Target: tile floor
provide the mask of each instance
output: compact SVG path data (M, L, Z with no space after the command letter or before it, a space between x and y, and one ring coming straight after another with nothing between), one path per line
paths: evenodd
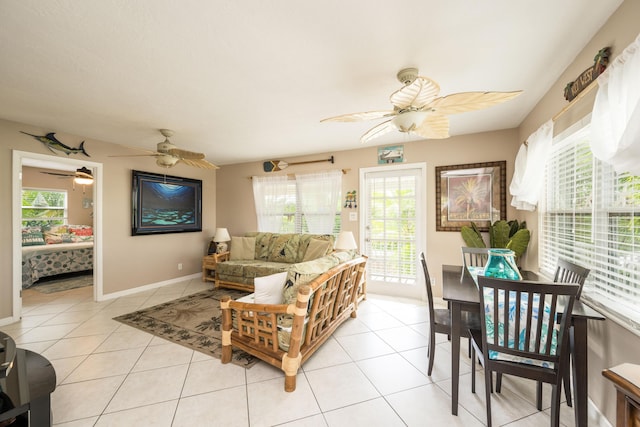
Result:
M470 393L470 361L466 354L461 356L460 405L458 417L450 415L450 344L443 335L438 338L433 376L426 377L427 309L421 302L371 295L360 307L357 318L348 320L303 367L297 379L297 391L290 393L283 392L283 373L261 362L249 370L232 364L222 365L219 360L113 321L112 317L205 289L211 285L193 279L154 290L103 302L92 302L92 288L84 288L48 295L32 290L24 291L22 321L0 328L11 335L21 347L42 353L53 363L57 373L58 386L52 396L53 425L69 427L100 426L331 426L478 426L486 424L482 372L478 372L478 394ZM536 411L534 384L505 377L502 394L493 397L494 425L519 427L549 425L549 388L544 391L546 411ZM573 412L563 404L562 425L573 426Z

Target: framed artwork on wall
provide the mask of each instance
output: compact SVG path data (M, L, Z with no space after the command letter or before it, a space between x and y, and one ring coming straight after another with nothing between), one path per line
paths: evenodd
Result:
M134 170L132 174L132 235L140 235L202 231L202 181L194 179L138 171Z
M481 231L488 231L489 225L498 220L506 219L506 161L465 164L436 167L436 231L460 231L462 226L469 225L474 222Z

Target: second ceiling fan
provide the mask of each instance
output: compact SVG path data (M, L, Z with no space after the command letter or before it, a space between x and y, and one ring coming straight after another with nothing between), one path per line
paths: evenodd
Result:
M165 140L157 144L157 151L144 150L147 154L131 155L115 155L109 157L125 157L148 156L155 157L157 165L166 168L174 167L177 163L183 163L190 166L207 169L217 169L219 167L207 161L203 153L194 152L178 148L170 142L169 137L173 136L173 131L166 129L159 129L160 133L165 137ZM134 148L140 150L140 148Z
M394 109L390 111L372 111L347 114L324 119L320 122L353 122L385 118L389 119L372 128L361 136L360 142L364 143L395 130L407 133L413 133L427 139L441 139L449 137L449 122L448 115L482 109L510 100L522 93L522 91L504 92L464 92L438 97L441 88L436 82L426 77L418 76L418 68L408 68L400 70L397 74L398 80L405 85L389 97Z

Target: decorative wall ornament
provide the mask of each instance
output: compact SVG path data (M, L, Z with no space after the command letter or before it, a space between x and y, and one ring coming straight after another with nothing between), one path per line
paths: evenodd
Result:
M609 62L610 47L605 47L598 51L598 52L594 58L594 65L582 72L575 81L568 83L564 90L564 96L567 101L571 101L597 78L606 68Z
M264 172L273 172L282 170L289 166L293 165L308 164L314 163L327 162L334 163L334 156L331 156L329 159L305 161L288 163L284 161L280 160L272 160L263 162L263 168Z
M59 154L55 151L66 153L68 155L81 153L90 158L90 155L85 151L84 146L85 141L81 142L78 148L74 148L66 145L55 138L55 133L52 132L42 136L35 135L20 131L22 133L31 136L37 140L45 145L45 147L55 154Z
M344 208L357 208L357 203L356 190L351 191L346 193Z
M404 161L404 150L403 145L398 145L394 146L378 147L378 164L396 163L400 163Z

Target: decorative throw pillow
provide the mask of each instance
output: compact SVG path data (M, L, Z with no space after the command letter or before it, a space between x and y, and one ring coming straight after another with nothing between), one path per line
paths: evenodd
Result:
M231 236L230 260L253 260L255 253L255 246L256 242L255 237L235 237Z
M254 285L255 289L254 300L255 304L282 304L284 283L287 277L287 271L266 276L254 278Z
M77 236L91 236L93 235L93 231L92 226L84 225L69 225L69 231L71 234L75 234Z
M303 262L313 260L325 256L329 252L331 247L331 243L327 240L311 239L308 246L303 258Z
M46 244L44 238L42 231L30 231L24 232L23 230L22 237L22 246L31 246L44 245Z

